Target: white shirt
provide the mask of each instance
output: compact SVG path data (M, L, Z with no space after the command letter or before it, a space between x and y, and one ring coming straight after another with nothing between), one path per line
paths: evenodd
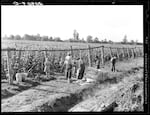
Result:
M65 64L71 64L72 62L72 57L70 56L66 56L65 59Z

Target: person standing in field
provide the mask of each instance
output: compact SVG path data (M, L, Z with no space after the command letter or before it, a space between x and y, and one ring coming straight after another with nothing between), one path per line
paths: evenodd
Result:
M78 60L78 64L77 77L78 79L82 79L84 77L85 65L82 58L79 58Z
M100 69L100 60L98 56L97 55L95 61L96 59L96 69Z
M74 58L72 61L72 76L75 77L76 77L77 66L76 61Z
M116 60L116 56L112 56L111 61L111 66L112 64L111 71L114 72L115 72L115 68Z
M15 62L13 66L14 73L13 74L13 79L16 80L16 76L15 78L17 71L18 73L19 65L19 60L18 62L19 58L17 57Z
M64 61L65 69L65 74L66 78L68 81L68 83L70 83L72 72L72 57L70 52L68 52L66 57L65 58L65 63Z
M45 65L44 69L44 73L45 72L47 77L50 77L50 62L47 57L46 59L45 57L44 67Z

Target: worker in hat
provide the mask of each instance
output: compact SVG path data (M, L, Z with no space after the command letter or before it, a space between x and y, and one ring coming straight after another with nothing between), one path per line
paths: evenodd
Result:
M112 67L111 65L111 71L114 72L115 72L116 59L117 59L115 55L113 55L111 59L111 63Z
M99 56L96 55L95 59L96 65L96 69L100 70L100 60Z
M68 81L68 83L70 83L72 72L72 57L70 52L68 52L66 57L65 58L64 65L65 63L65 74L66 78Z
M77 61L78 59L78 64L77 75L77 79L82 79L84 77L85 67L85 63L84 63L82 58L78 58Z
M44 72L45 72L47 77L50 77L50 62L47 57L46 59L45 57L45 62L44 63L45 67L44 68Z

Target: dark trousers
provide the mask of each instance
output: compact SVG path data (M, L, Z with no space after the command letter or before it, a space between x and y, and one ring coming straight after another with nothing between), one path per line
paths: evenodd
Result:
M71 78L72 70L71 69L67 69L65 75L66 73L66 79L70 78L69 79Z
M70 78L68 79L70 79L72 74L72 65L66 65L66 68L65 73L66 79Z
M13 80L16 80L16 77L17 69L14 69L13 76Z
M115 64L112 64L112 68L111 71L114 71L115 73Z
M81 68L79 72L78 79L82 79L84 75L85 68Z
M99 69L100 69L100 65L96 65L96 68Z

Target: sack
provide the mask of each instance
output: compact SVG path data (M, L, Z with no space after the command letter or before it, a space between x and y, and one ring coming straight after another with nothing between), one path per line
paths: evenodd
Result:
M17 73L16 75L16 79L17 83L22 82L22 77L20 73Z

